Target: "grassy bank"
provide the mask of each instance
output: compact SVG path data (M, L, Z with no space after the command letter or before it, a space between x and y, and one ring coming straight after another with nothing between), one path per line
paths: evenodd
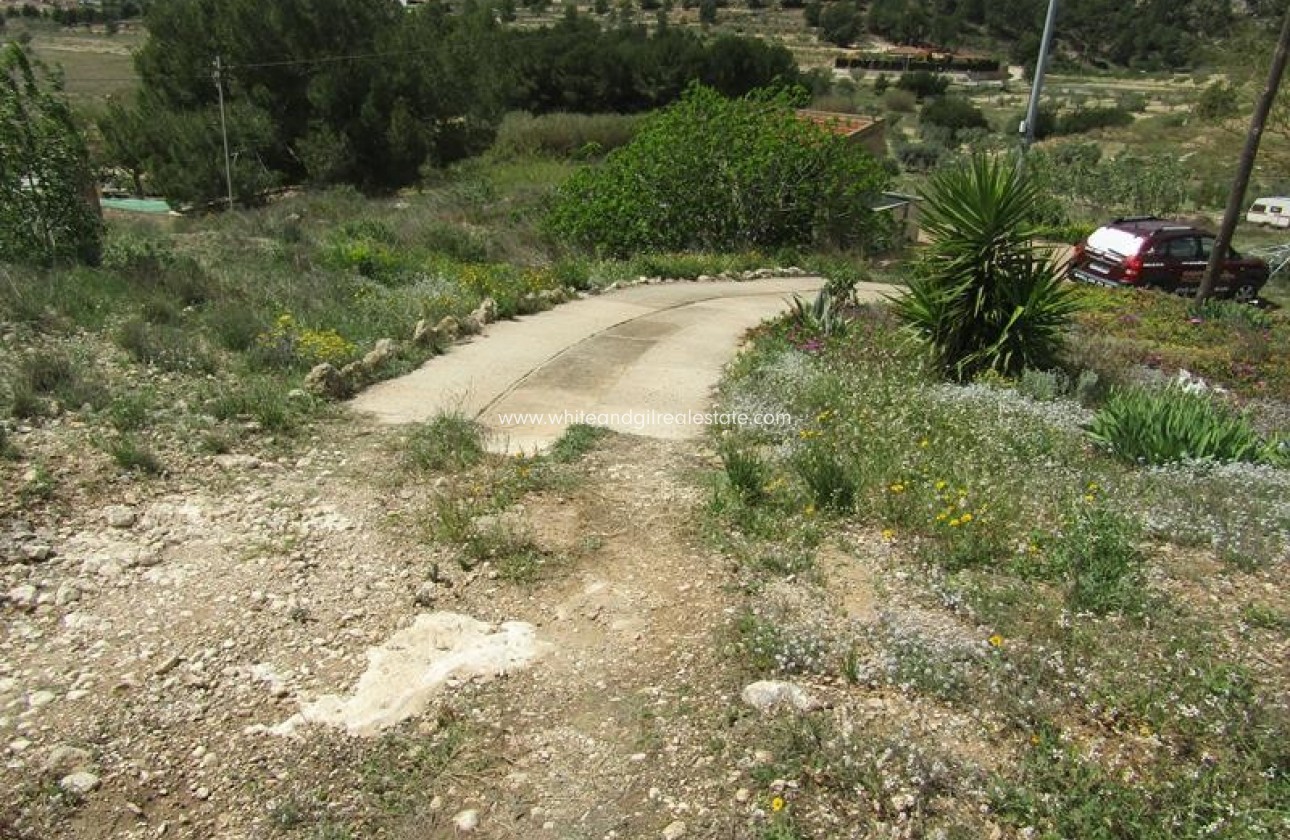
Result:
M918 836L987 836L996 829L1056 837L1276 837L1288 828L1286 662L1290 599L1283 579L1290 533L1287 471L1248 464L1128 465L1094 446L1085 430L1102 399L1075 361L1070 380L1086 383L1077 395L1052 384L1057 375L1027 374L1019 384L938 385L883 307L870 307L840 337L815 336L790 321L766 328L731 372L722 399L729 409L791 413L798 420L782 428L726 429L715 440L724 463L708 512L712 538L735 559L747 598L730 654L754 676L793 678L834 695L830 712L778 721L746 737L773 756L780 801L767 820L764 837L823 837L833 825L903 825ZM1171 335L1146 338L1114 312L1143 302L1091 293L1092 309L1071 343L1077 347L1097 336L1127 343L1163 341L1191 358L1206 358L1211 345ZM1144 373L1126 357L1116 370L1125 381ZM1143 317L1164 319L1174 302L1164 298Z

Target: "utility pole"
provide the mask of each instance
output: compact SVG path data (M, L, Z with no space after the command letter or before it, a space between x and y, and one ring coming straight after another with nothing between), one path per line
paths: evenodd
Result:
M1045 22L1036 66L1034 72L1031 94L1024 123L1021 127L1022 139L1021 149L1023 157L1035 140L1035 125L1037 121L1045 71L1048 61L1057 12L1058 0L1049 0Z
M1290 55L1290 7L1288 7L1265 86L1253 113L1244 146L1230 192L1222 223L1196 296L1196 302L1201 303L1211 296L1234 233L1244 202L1244 197L1259 147L1267 118L1275 101Z
M232 210L234 206L233 184L231 177L231 165L226 121L222 75L222 62L221 57L217 55L214 61L214 70L213 77L217 88L221 125L227 193L228 210Z

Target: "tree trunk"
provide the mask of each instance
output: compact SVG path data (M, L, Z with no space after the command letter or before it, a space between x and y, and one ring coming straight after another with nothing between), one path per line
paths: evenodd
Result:
M1264 91L1257 102L1249 127L1245 145L1240 158L1220 230L1196 296L1198 304L1211 296L1223 263L1226 257L1244 202L1244 198L1267 118L1274 103L1290 54L1290 7L1288 7Z

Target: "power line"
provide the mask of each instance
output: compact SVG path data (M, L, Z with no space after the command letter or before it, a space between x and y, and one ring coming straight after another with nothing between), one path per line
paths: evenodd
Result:
M395 51L301 59L292 59L234 64L224 64L222 68L227 75L230 71L295 66L322 65L354 61L395 58L433 54L439 51L434 49ZM129 77L119 77L77 76L75 82L128 82L142 80L142 74ZM149 74L159 78L174 79L205 79L206 70L191 73L163 73Z

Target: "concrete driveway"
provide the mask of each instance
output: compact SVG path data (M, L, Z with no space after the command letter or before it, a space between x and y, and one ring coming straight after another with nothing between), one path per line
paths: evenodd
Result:
M494 433L494 449L531 452L551 444L571 424L582 421L623 432L671 439L698 436L709 418L713 389L748 329L786 309L793 294L813 295L825 282L820 277L793 277L742 282L674 283L641 286L578 300L537 315L491 324L486 331L408 375L376 385L352 400L351 408L389 424L422 422L444 411L458 411L477 420ZM877 298L888 288L872 284L857 291L862 298Z

